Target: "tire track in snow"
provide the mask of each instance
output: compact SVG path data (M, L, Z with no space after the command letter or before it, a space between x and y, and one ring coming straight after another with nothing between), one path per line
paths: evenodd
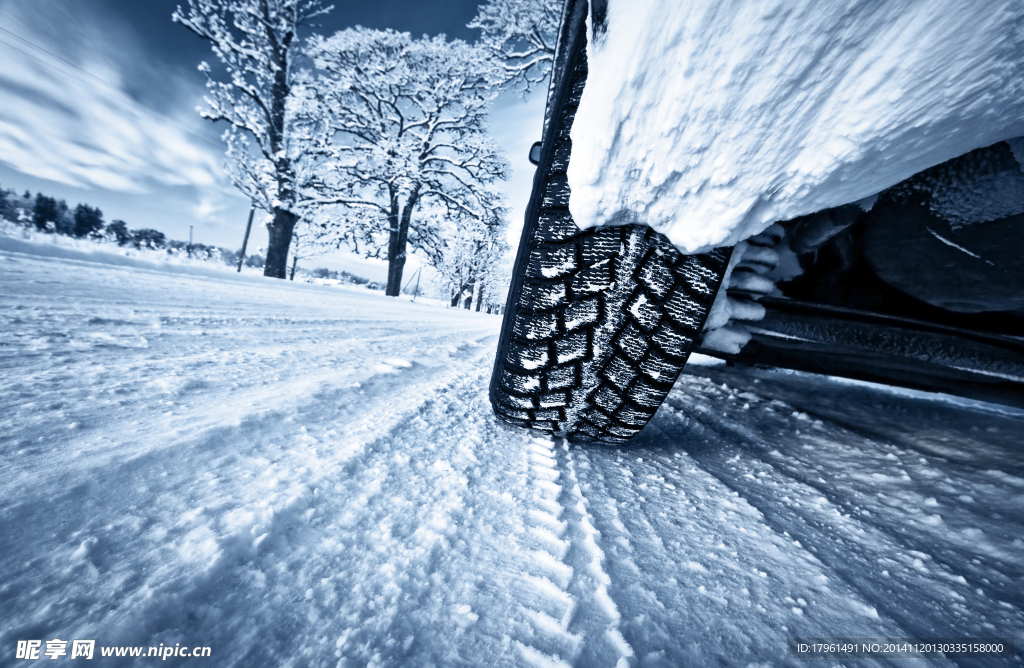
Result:
M573 458L563 439L536 437L530 440L529 459L533 506L528 513L532 523L528 548L531 552L533 572L524 578L534 592L522 603L531 627L522 631L516 642L523 659L533 665L545 668L552 666L632 666L633 652L618 630L620 615L607 590L611 582L603 567L604 554L598 544L600 535L593 525L588 501L583 495L577 480Z
M206 643L229 665L523 665L508 628L521 609L517 587L530 561L508 551L526 517L518 465L526 459L522 435L496 425L485 394L494 345L463 342L493 337L498 319L376 298L349 299L344 293L245 285L215 296L184 285L180 292L159 281L136 292L96 275L71 278L40 296L61 306L36 316L11 308L24 331L48 332L51 320L70 332L128 334L117 321L123 298L158 306L150 313L193 312L195 303L244 303L246 312L324 313L353 326L330 329L273 317L214 330L215 320L165 322L148 349L102 345L20 358L16 376L30 392L36 375L65 407L14 414L34 443L9 443L39 478L18 490L6 479L0 513L6 548L0 551L1 643L24 637L96 637L109 644ZM36 445L36 421L59 420L45 445ZM79 410L93 419L74 431L65 426ZM131 392L121 402L91 395L117 389ZM82 315L88 309L112 317L92 325ZM81 310L78 294L100 297ZM386 338L380 319L402 334ZM169 380L165 389L149 380Z
M577 469L583 490L604 502L594 508L594 522L604 537L613 586L608 590L622 612L622 634L636 652L642 666L668 666L702 664L714 661L738 665L778 658L788 636L825 637L846 634L900 637L899 625L870 615L855 591L849 588L811 553L766 524L761 514L681 452L647 445L660 439L655 423L652 431L636 447L625 450L591 447L578 448Z
M558 463L565 477L560 503L565 510L564 514L569 522L568 536L570 547L565 560L573 569L574 576L568 588L577 602L577 608L567 630L581 638L582 646L573 659L573 664L586 667L613 666L620 668L635 665L635 656L632 648L624 638L620 629L621 613L609 593L613 581L604 567L605 553L599 545L601 534L594 526L594 519L590 512L590 502L583 494L577 474L573 453L564 439L559 439L559 446L556 450Z
M412 659L448 664L460 661L458 640L479 620L475 572L454 565L472 551L464 527L474 514L470 480L476 459L473 451L483 438L467 398L483 382L478 373L470 373L433 392L430 398L393 428L380 433L333 478L332 536L339 543L339 558L323 570L328 575L319 582L324 596L324 620L340 663L396 665ZM484 656L500 651L491 637L487 644L478 637L471 645Z
M528 664L542 668L573 665L567 661L579 652L581 639L567 630L578 602L568 590L575 571L563 561L571 545L563 538L568 524L562 519L564 508L559 502L562 489L561 473L558 469L552 438L536 437L529 439L526 452L530 498L526 531L519 544L528 560L527 572L522 575L525 587L520 603L525 624L517 624L514 629L515 643L521 659Z
M616 631L642 661L644 665L658 665L658 660L665 657L664 644L672 641L670 637L663 636L660 643L652 643L648 637L636 633L628 623L624 627L620 619L624 614L628 620L645 622L647 614L654 610L665 610L665 606L655 593L641 583L641 570L634 559L636 551L633 544L633 535L621 521L619 511L620 502L612 493L600 468L594 465L595 459L599 460L615 451L600 446L593 448L582 446L575 449L578 466L577 482L593 498L602 499L592 518L599 535L603 536L608 558L609 584L607 594L621 604L615 610L621 609ZM627 488L633 480L627 479L624 484ZM661 554L660 558L665 559L667 555ZM652 644L659 648L652 650Z
M106 428L104 440L92 440L92 434L100 426L87 419L90 431L68 430L64 424L49 421L45 427L51 434L39 438L66 440L64 447L55 452L47 451L45 461L36 463L30 458L20 458L10 470L5 486L16 497L31 498L33 490L56 482L65 474L57 462L73 460L78 474L87 469L108 469L190 448L198 441L214 444L214 451L224 450L224 442L235 441L238 430L253 431L267 425L274 431L278 420L312 401L326 405L314 420L332 417L335 434L353 452L367 439L419 408L433 391L451 381L464 367L473 367L489 354L490 347L475 342L455 348L447 365L427 366L418 363L396 367L375 361L339 379L340 372L329 363L291 371L295 379L275 382L272 396L264 387L243 387L227 395L204 386L198 393L186 390L146 394L136 389L147 403L136 402L104 417L118 424L118 430ZM138 434L132 425L147 424L145 434ZM159 439L147 438L147 434L159 434ZM32 453L32 446L18 453ZM46 433L29 424L38 433Z
M1009 589L1024 576L1024 570L1014 554L1020 549L1021 523L1008 520L1024 515L1024 482L1014 452L997 453L986 462L963 462L957 451L935 445L966 439L959 451L982 452L990 445L976 435L1003 438L1001 431L1024 436L1024 422L1007 415L995 419L989 414L984 415L985 433L976 426L958 433L950 425L978 419L962 406L946 409L937 417L934 402L883 394L872 399L897 403L896 415L920 414L928 428L914 430L915 420L901 427L905 433L890 431L890 437L873 422L861 424L834 408L816 407L812 398L806 412L785 412L769 421L751 420L752 428L734 440L755 446L735 450L734 457L725 464L742 488L758 468L776 473L771 483L776 487L789 483L827 501L831 511L902 553L908 565L918 558L938 568L939 576L962 585L963 576L978 583L990 579L1002 582L985 589ZM800 448L771 449L765 431L792 430ZM865 409L848 400L864 389L843 387L850 394L844 397L854 415ZM977 514L983 508L982 514L1006 517L995 523ZM801 455L813 446L817 456L810 458ZM930 448L914 442L911 436L930 443ZM978 556L986 557L986 568L979 567ZM1018 607L1024 603L1024 591L1017 596Z
M942 521L936 496L944 499L942 512L952 518L957 497L994 487L990 511L999 517L999 508L1019 506L1019 495L998 499L997 482L1007 490L1020 487L1020 480L952 466L952 476L940 472L941 461L925 459L871 436L850 432L844 425L810 421L805 414L773 411L761 416L749 414L741 429L729 416L702 407L705 393L693 393L684 407L673 400L666 412L675 419L660 423L669 436L664 440L696 444L687 450L700 467L762 514L765 523L777 533L796 541L822 562L830 576L852 590L867 609L900 628L903 637L983 637L997 629L1020 629L1024 623L1019 578L1002 570L1019 571L1012 555L1020 534L997 536L1012 530L1004 520L994 522L978 516ZM907 476L902 459L920 460L920 481ZM965 524L978 547L970 548L955 527ZM772 437L789 432L790 444Z
M400 511L388 502L388 466L369 466L381 458L374 445L383 443L399 467L409 468L413 455L394 452L392 442L406 442L410 453L423 452L460 434L459 426L471 423L463 410L451 418L437 404L453 393L459 398L486 385L481 374L492 349L482 346L461 350L447 366L413 368L380 374L362 385L374 400L360 401L359 389L325 386L310 395L299 393L290 398L293 407L278 405L275 411L245 418L237 426L202 427L157 452L147 452L111 469L99 471L56 496L50 495L44 512L26 498L3 509L3 522L10 537L37 532L49 522L36 516L41 512L79 529L72 537L75 545L101 545L84 560L100 583L109 578L110 615L77 609L75 591L86 585L74 582L78 567L47 584L44 591L34 591L33 575L40 567L39 560L20 559L31 567L9 568L5 597L22 610L36 606L16 603L21 597L59 596L46 615L45 624L57 628L72 621L118 629L127 645L154 635L150 618L140 607L153 610L152 620L167 616L156 593L175 585L174 598L202 607L205 589L215 589L227 578L258 589L268 586L267 568L236 568L232 562L272 564L310 550L293 536L307 534L326 512L325 494L343 480L344 508L333 513L339 527L364 527L375 512L380 518L378 526L360 534L363 539L337 549L352 549L358 542L365 552L387 543L388 532L379 526ZM412 552L436 559L454 508L460 507L459 497L442 496L412 533L420 532ZM143 537L120 526L100 527L93 518L116 514L99 507L139 495L138 488L150 495L147 509L133 512L156 520L134 519L147 527ZM457 490L465 483L438 458L439 465L427 472L437 490ZM117 549L124 543L142 543L140 559L118 564ZM175 543L178 552L146 547L147 535L160 534L160 543ZM300 591L289 585L271 597L287 597L315 588L304 582ZM232 500L250 498L252 486L263 489L263 499L255 505ZM61 572L64 549L54 546L54 572ZM175 524L176 504L191 503L191 510ZM191 489L190 500L172 498L174 488ZM117 609L135 610L132 620L121 618ZM175 470L175 461L190 461L185 470ZM266 646L264 639L251 638L252 647ZM380 401L380 395L397 397L395 404ZM197 474L203 471L218 471L208 480ZM302 558L294 558L295 571L302 571ZM255 628L275 628L271 619ZM183 618L174 626L187 628L191 624ZM190 485L180 476L201 478ZM14 626L33 624L31 617ZM473 410L483 413L478 399ZM105 590L94 582L87 588ZM64 506L56 514L52 503ZM357 579L351 591L360 591Z

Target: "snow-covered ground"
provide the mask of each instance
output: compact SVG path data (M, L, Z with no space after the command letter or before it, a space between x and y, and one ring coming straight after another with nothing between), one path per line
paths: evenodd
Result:
M485 397L500 318L321 286L58 258L0 250L0 649L0 665L13 664L18 639L95 639L98 646L211 646L210 665L277 666L594 666L763 665L784 663L787 637L1011 637L1024 646L1024 411L799 374L692 365L646 431L628 448L573 446L502 427L495 421Z

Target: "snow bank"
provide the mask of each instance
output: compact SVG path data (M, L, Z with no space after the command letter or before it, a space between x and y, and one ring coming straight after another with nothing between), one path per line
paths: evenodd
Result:
M254 283L278 280L265 278L261 267L243 266L242 272L237 272L236 266L214 258L188 257L184 252L170 253L161 248L156 249L124 247L98 240L72 238L55 234L40 233L0 218L0 252L56 259L69 263L90 263L183 275L198 276ZM339 280L314 278L302 272L300 267L297 281L359 292L377 292L363 284L345 283ZM447 306L446 302L419 295L416 301L438 306ZM398 299L411 300L407 294Z
M231 276L236 271L227 265L169 256L164 251L137 251L133 254L121 252L84 241L77 245L55 243L30 239L21 239L0 235L0 251L4 252L74 261L184 274L215 277ZM246 273L237 275L253 279L257 278L251 268L246 268Z
M929 167L979 147L1024 134L1024 11L1016 0L994 0L981 7L971 0L812 1L710 0L610 0L607 32L587 46L591 73L572 129L573 153L568 170L572 215L581 227L639 221L663 232L684 252L691 253L748 238L776 221L859 200Z
M50 233L43 233L0 218L0 251L67 260L198 275L221 277L228 273L236 273L235 266L219 260L188 256L183 252L169 252L165 249L136 248L88 238L76 238ZM262 270L244 266L243 273L251 275L262 275Z

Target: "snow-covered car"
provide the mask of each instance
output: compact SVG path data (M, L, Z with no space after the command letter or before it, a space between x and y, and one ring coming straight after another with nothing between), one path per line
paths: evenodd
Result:
M745 364L761 364L861 379L1024 406L1024 29L1024 9L1012 2L994 2L983 11L962 0L897 0L887 3L762 2L566 0L558 41L534 183L512 281L490 389L492 407L503 421L581 441L624 442L639 433L659 407L694 351Z

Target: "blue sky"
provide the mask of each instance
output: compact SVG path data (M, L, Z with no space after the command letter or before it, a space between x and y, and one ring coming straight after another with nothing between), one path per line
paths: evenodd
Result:
M222 128L200 118L194 108L203 104L204 80L197 68L200 61L216 59L206 43L169 19L179 1L169 0L0 0L0 133L0 187L41 192L66 199L72 207L80 201L101 207L106 220L123 219L133 228L154 227L178 239L187 239L192 224L196 241L234 248L240 246L249 204L223 176ZM326 34L354 25L409 31L415 35L444 33L450 37L473 40L478 32L464 27L476 13L477 0L375 0L371 2L339 2L314 30ZM513 230L509 236L517 240L532 179L532 167L526 159L527 147L540 136L543 95L534 95L526 102L512 95L501 96L491 116L492 131L512 162L513 175L507 185ZM376 280L385 277L384 264L336 254L309 263L354 271ZM266 233L255 228L250 250L266 244Z

